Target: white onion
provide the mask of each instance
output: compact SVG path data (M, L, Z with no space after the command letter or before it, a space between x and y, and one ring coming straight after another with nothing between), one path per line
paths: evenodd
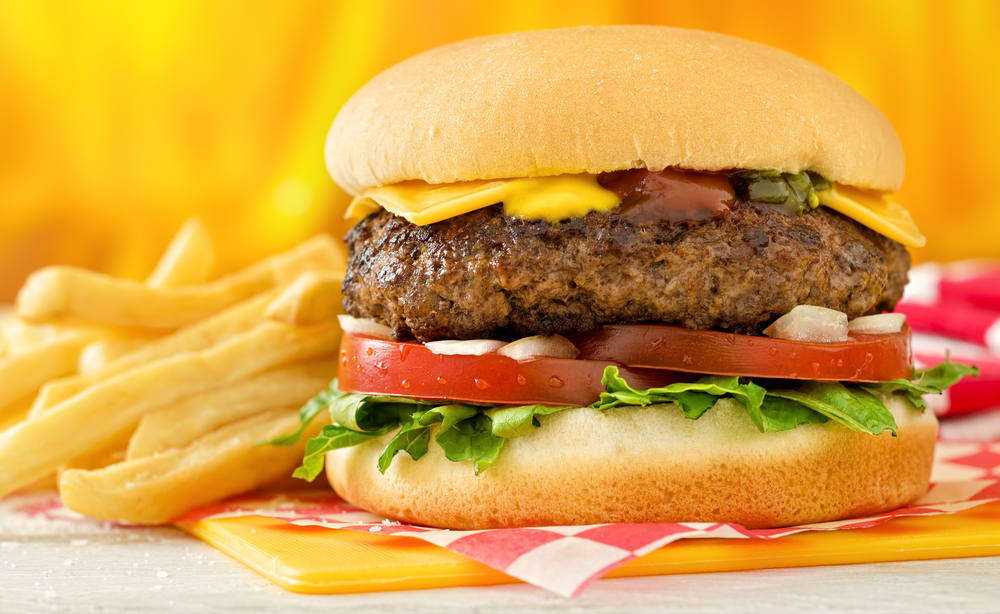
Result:
M348 315L338 315L337 317L344 334L361 335L380 339L391 340L392 336L392 329L389 327L369 319L356 318Z
M517 360L521 362L543 357L576 359L579 355L579 351L571 341L559 335L542 336L540 335L523 338L506 345L497 351L497 353Z
M435 354L452 355L473 355L478 356L496 351L506 345L506 342L490 339L478 339L476 340L447 340L428 342L424 344L429 350Z
M906 321L906 314L898 313L886 313L859 317L852 320L848 323L848 327L851 332L863 334L884 334L899 333Z
M806 305L801 305L794 308L788 313L782 316L766 329L762 333L773 338L805 342L824 343L843 342L848 340L848 318L845 313L822 307Z

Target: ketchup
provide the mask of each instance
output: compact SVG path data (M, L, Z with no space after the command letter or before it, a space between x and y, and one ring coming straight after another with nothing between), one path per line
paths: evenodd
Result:
M626 218L639 225L644 225L661 221L673 222L699 221L726 216L736 201L736 194L728 176L721 173L686 171L669 168L659 172L652 172L645 169L633 169L603 173L597 177L601 186L617 194L623 200L615 215Z

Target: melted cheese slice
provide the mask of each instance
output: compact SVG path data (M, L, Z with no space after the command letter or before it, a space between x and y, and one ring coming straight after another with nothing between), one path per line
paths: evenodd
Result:
M359 219L377 211L380 206L420 227L503 202L505 214L523 219L543 219L552 223L583 216L592 211L609 211L618 207L620 200L616 194L605 189L598 184L596 175L576 174L546 177L464 182L451 184L433 185L420 181L411 181L370 189L352 202L345 217Z
M419 226L431 224L502 202L506 214L523 219L543 219L552 223L576 217L581 217L592 211L611 211L620 205L619 197L598 184L596 175L574 174L548 177L466 182L434 185L419 181L411 181L370 189L352 202L345 216L350 219L360 219L383 208ZM909 247L923 247L926 241L907 211L900 205L878 194L843 185L837 185L817 194L820 203L849 217L885 236Z
M828 190L817 192L820 204L829 207L885 236L906 246L916 248L926 245L926 240L913 221L908 211L899 204L876 193L869 192L852 187L838 184Z

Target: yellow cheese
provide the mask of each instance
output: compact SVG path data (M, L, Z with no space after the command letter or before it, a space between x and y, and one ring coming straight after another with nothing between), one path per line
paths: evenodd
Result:
M347 212L347 218L363 218L381 207L419 226L430 224L502 202L507 215L524 219L542 219L552 222L583 216L592 211L611 211L620 205L619 196L599 186L595 175L576 174L545 177L487 181L477 181L437 185L433 185L420 181L411 181L370 189L352 203Z
M913 221L908 211L899 204L876 193L867 192L853 187L838 184L829 189L817 193L820 203L845 215L889 238L909 247L924 247L926 240Z
M371 189L353 201L345 217L359 219L383 208L419 226L431 224L503 202L505 214L523 219L543 219L552 223L583 216L592 211L611 211L621 203L618 196L598 185L596 174L574 174L547 177L478 181L434 185L419 181L410 181ZM817 193L819 202L908 247L923 247L926 241L905 209L900 205L880 195L848 186L837 185Z

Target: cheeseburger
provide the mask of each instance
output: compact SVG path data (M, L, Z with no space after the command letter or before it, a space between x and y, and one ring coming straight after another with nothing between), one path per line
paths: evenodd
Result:
M304 423L327 411L332 421L310 444L298 476L312 479L324 470L337 493L357 505L403 521L461 529L620 522L733 522L757 529L875 514L910 503L927 490L938 423L921 396L941 391L971 369L950 363L915 373L905 322L892 311L906 284L910 248L925 242L906 211L887 197L903 183L904 155L894 130L879 110L834 75L787 52L718 34L653 26L620 26L525 32L469 40L424 52L383 72L360 89L339 112L327 137L326 162L333 179L355 198L347 213L358 220L345 239L350 253L343 289L345 311L338 381L301 411Z

